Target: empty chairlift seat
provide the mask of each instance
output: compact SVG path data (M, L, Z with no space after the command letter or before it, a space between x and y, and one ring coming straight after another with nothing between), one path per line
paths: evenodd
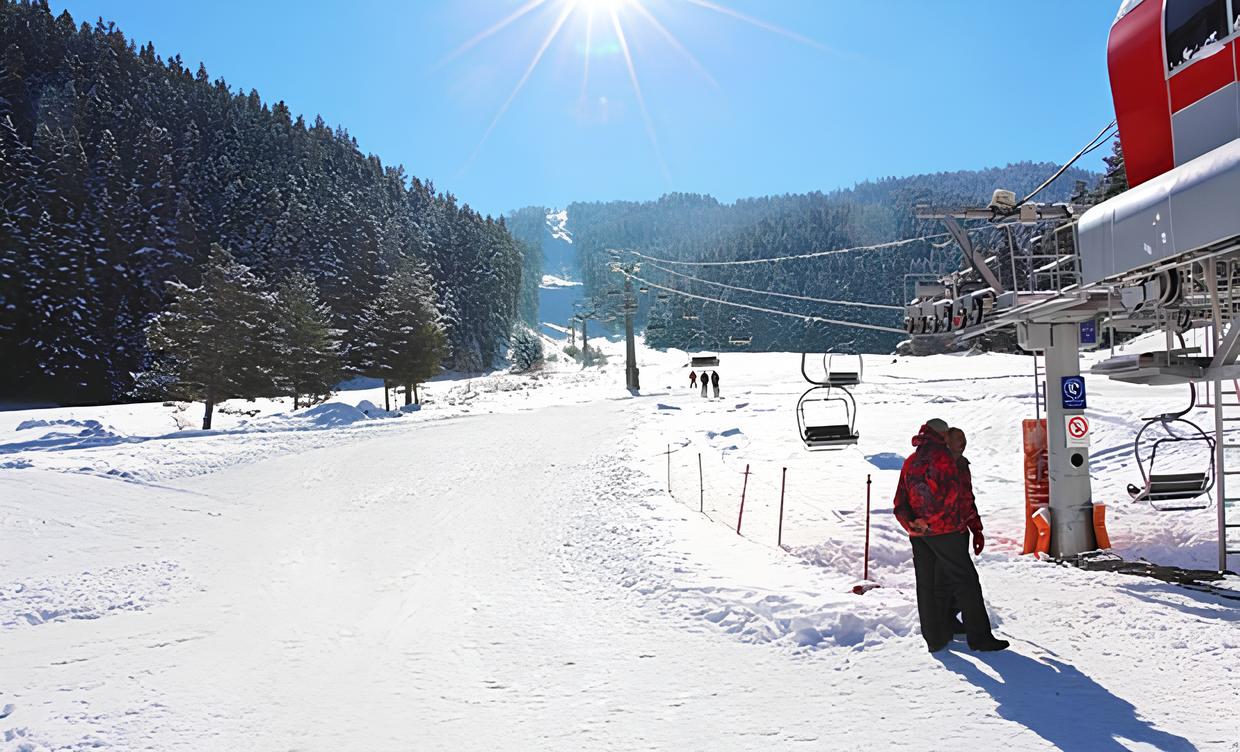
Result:
M1196 424L1183 418L1183 414L1175 413L1156 417L1148 421L1138 434L1134 444L1134 454L1145 485L1130 484L1127 490L1134 501L1146 501L1157 511L1188 511L1208 508L1216 476L1215 440ZM1185 472L1163 473L1156 472L1159 448L1177 446L1195 447L1194 460L1202 470ZM1166 435L1149 443L1148 458L1143 451L1143 439L1148 429L1156 425L1160 426Z
M694 369L703 368L716 368L721 364L718 355L708 354L699 354L691 356L689 367Z
M861 358L857 357L855 366L840 367L845 358L827 354L822 356L822 373L811 374L808 367L810 354L802 354L802 375L812 386L800 396L796 409L799 434L804 444L811 450L824 450L841 449L858 443L859 437L855 422L857 410L855 399L847 387L861 384L862 373Z

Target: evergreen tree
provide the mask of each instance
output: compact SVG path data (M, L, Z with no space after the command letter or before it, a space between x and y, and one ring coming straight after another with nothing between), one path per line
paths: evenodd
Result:
M303 395L307 406L329 395L333 386L339 381L342 369L337 332L331 328L331 312L329 307L320 301L316 285L309 277L299 272L294 272L277 289L278 309L276 324L278 332L277 355L274 376L279 389L292 397L295 410Z
M202 276L202 284L194 289L179 283L169 283L173 301L165 311L153 319L147 330L149 345L155 355L169 357L183 397L204 400L203 430L210 430L215 404L230 397L250 398L275 394L274 359L277 351L276 330L272 323L276 317L277 303L273 295L263 290L262 281L218 244L214 245Z
M438 373L446 353L446 337L435 307L434 296L426 270L406 265L393 274L359 317L360 327L351 355L354 368L365 375L405 387L405 405L417 400L417 386Z
M268 107L255 92L240 93L199 66L192 71L175 55L164 61L150 44L136 45L110 22L76 26L68 12L54 18L44 1L0 0L0 331L0 397L85 402L106 401L134 393L133 373L148 373L156 359L146 350L144 328L164 306L168 281L197 288L213 242L233 250L237 261L272 279L300 270L311 276L331 309L333 326L354 332L361 312L396 267L415 261L429 268L452 358L476 366L490 362L505 342L516 315L514 300L521 277L522 253L501 224L481 215L376 156L363 154L347 132L315 118L310 127L280 102Z
M1129 187L1121 141L1117 136L1112 142L1112 155L1104 158L1106 170L1095 196L1100 201L1104 201L1128 190Z
M515 366L519 371L530 371L543 364L544 358L544 350L541 338L533 331L527 328L521 328L512 339L512 359Z

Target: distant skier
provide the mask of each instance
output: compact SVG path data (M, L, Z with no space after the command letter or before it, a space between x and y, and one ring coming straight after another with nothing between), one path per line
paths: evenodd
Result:
M708 395L708 386L710 382L709 376L707 372L703 371L700 377L701 391L701 397L706 398Z
M713 398L720 398L719 376L716 371L712 371L710 379L713 389Z
M971 493L962 490L962 476L956 459L948 449L945 439L949 426L939 418L926 421L912 441L916 451L904 461L893 503L894 515L908 533L912 544L918 608L922 634L930 652L939 652L951 642L953 634L951 608L951 598L962 610L969 648L979 651L1003 650L1010 644L993 636L977 572L968 554L970 524L975 516Z
M691 370L689 376L689 380L691 389L696 388L697 384L697 376L696 372Z

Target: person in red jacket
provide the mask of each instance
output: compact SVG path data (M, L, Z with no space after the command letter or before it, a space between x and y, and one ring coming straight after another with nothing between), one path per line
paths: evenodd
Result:
M691 389L696 388L697 384L697 376L696 372L691 370L689 376L689 381Z
M959 466L946 444L947 424L938 418L926 422L912 440L915 451L903 463L893 505L895 517L909 534L912 545L918 608L922 634L931 652L938 652L950 643L953 635L952 600L960 607L970 648L981 651L1002 650L1010 644L993 636L977 573L968 552L968 526L976 516L971 490L965 490Z
M958 470L960 474L960 484L962 492L966 495L972 515L967 525L972 537L974 555L979 555L983 552L985 543L983 533L983 527L977 507L972 485L970 461L964 456L964 452L967 447L967 437L961 428L952 427L947 430L945 441L949 450L956 459Z

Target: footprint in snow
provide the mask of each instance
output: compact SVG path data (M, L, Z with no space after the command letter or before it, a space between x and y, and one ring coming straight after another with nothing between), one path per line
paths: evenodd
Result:
M0 719L6 718L13 713L15 709L15 705L11 703L3 705L3 708L0 708Z

